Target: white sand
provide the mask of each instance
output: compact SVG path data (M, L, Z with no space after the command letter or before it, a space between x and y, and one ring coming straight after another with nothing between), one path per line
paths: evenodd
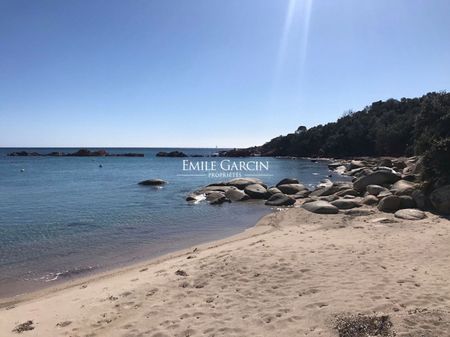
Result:
M416 221L397 220L391 214L377 213L369 216L317 215L298 208L272 214L262 219L256 227L240 235L221 242L201 246L194 252L180 252L162 260L96 277L84 282L27 296L8 308L0 308L0 337L19 335L11 331L20 323L32 320L34 329L19 334L23 336L154 336L339 336L334 328L336 315L343 313L389 315L398 336L419 336L440 337L450 336L450 221L427 213L427 219ZM176 275L177 269L186 272L188 276ZM387 223L377 222L377 218L389 218Z

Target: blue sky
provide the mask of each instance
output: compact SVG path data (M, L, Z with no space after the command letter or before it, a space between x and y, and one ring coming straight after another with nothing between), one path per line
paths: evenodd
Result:
M294 131L300 125L312 126L334 120L350 109L357 110L375 100L419 96L429 91L449 90L450 86L450 1L444 0L296 0L119 0L79 0L55 1L0 0L0 146L127 146L240 147L261 144L274 137Z

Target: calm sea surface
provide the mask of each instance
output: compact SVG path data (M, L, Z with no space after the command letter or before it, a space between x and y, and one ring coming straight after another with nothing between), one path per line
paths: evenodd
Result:
M1 148L0 153L0 297L8 296L54 284L77 276L128 264L207 241L234 234L252 226L271 209L260 202L244 202L212 206L205 203L190 204L185 201L186 195L200 186L225 179L203 176L203 172L183 172L183 158L163 158L154 156L158 151L175 149L106 149L110 153L122 153L131 152L144 153L146 157L9 157L5 155L11 151L25 150L46 153L53 151L74 152L78 149L11 149ZM330 174L325 162L314 163L308 160L294 160L266 158L240 159L231 157L231 161L254 160L269 161L269 170L255 173L241 172L241 176L267 175L260 178L269 185L274 184L284 177L296 177L307 185L314 185ZM140 180L158 178L166 180L168 184L161 188L148 187L137 185ZM188 154L211 155L217 149L178 149ZM202 160L219 162L225 158L188 158L193 161ZM196 176L184 176L192 173L201 173Z

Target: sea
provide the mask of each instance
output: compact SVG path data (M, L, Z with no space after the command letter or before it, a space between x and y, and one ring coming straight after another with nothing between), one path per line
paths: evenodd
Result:
M309 187L314 187L323 179L343 179L328 170L327 161L313 161L306 159L296 159L260 157L244 158L223 158L214 156L222 149L212 148L108 148L104 149L110 154L131 153L142 153L145 157L55 157L39 156L17 157L6 156L9 152L24 151L47 153L55 151L69 153L75 152L79 148L0 148L0 299L46 287L79 277L128 265L238 233L255 225L262 216L274 211L262 201L249 201L209 205L205 200L194 203L185 201L187 194L203 186L237 177L258 177L268 185L273 185L283 178L294 177ZM157 157L158 151L181 151L192 157L185 158ZM154 178L166 180L168 184L158 187L137 185L140 181Z

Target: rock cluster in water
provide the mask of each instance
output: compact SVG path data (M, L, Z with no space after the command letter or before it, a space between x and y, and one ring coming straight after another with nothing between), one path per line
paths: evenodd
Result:
M211 204L220 204L226 202L232 202L243 201L251 199L255 199L266 200L266 205L273 206L286 206L293 205L297 198L305 196L309 194L309 190L296 179L284 179L275 186L269 187L259 179L255 178L238 178L227 181L208 185L188 195L186 201L197 201L205 199Z
M396 217L412 220L424 218L425 214L422 210L432 208L444 214L450 213L450 186L444 186L432 192L428 198L421 190L419 170L420 162L417 158L390 160L385 159L379 160L356 161L356 160L329 163L329 168L338 171L342 174L353 176L352 182L332 182L326 179L313 190L309 190L295 178L287 178L282 180L274 186L268 187L261 179L251 178L239 178L224 182L211 184L189 194L185 200L193 202L201 200L205 200L212 204L220 204L226 202L234 202L252 199L263 199L268 206L290 206L296 204L301 204L303 208L314 213L327 214L332 214L365 206L377 207L380 211L394 213Z
M46 154L36 152L22 151L13 152L6 154L9 156L43 156L64 157L144 157L144 154L138 153L125 153L111 154L104 150L96 150L92 151L87 149L81 149L77 151L72 153L67 153L54 151Z

